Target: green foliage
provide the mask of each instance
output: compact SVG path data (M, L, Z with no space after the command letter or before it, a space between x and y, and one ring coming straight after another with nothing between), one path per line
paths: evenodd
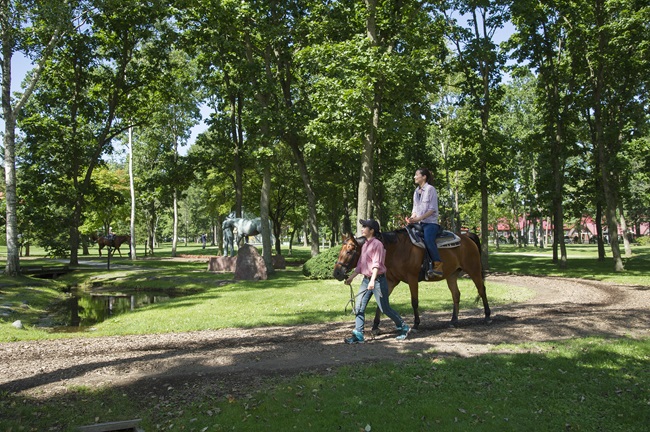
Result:
M650 246L650 236L646 235L644 236L643 236L636 238L635 242L640 246Z
M303 275L311 279L331 279L333 278L332 274L337 260L340 249L336 247L332 247L312 258L305 263L302 271Z

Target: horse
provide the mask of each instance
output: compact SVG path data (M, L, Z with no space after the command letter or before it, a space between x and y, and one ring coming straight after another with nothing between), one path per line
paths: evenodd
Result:
M111 238L101 236L97 238L97 242L99 249L99 256L102 257L102 250L105 246L115 248L121 256L120 246L124 243L130 244L132 238L128 235L125 236L114 236Z
M242 218L233 218L229 217L223 221L222 227L225 231L226 227L231 230L236 229L237 231L237 235L235 241L239 246L241 240L245 238L246 243L248 243L248 236L255 236L261 234L262 229L261 218L250 219Z
M472 279L483 302L486 323L490 322L491 311L488 304L480 253L480 240L476 234L470 233L460 235L460 245L453 248L438 248L443 264L443 276L435 277L433 281L446 280L453 299L453 310L450 326L456 326L458 322L460 295L457 282L460 272L463 271ZM404 282L408 284L411 295L411 302L414 314L414 329L418 328L420 323L418 293L419 281L423 279L421 275L421 270L425 253L424 249L413 244L406 230L403 228L396 231L382 233L381 238L386 250L385 264L387 269L386 276L390 294L399 282ZM365 238L356 238L351 234L343 237L343 243L332 275L339 281L345 280L350 270L356 267ZM378 332L381 312L377 308L372 330Z

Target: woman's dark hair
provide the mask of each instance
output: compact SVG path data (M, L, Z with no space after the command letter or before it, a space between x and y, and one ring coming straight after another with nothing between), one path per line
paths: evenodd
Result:
M433 177L431 173L428 169L424 168L419 168L416 171L420 172L420 174L426 177L427 184L428 183L432 185L433 179Z

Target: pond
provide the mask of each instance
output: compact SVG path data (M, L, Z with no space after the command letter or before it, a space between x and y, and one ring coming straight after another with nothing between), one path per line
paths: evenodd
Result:
M173 295L150 292L138 292L130 294L120 293L91 292L75 289L70 291L70 298L60 304L55 313L57 322L53 329L55 331L85 331L90 327L111 317L136 310L145 306L166 301L177 296Z

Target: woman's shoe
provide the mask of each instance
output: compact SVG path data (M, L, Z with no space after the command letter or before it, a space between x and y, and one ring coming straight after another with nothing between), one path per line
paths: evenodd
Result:
M352 336L349 338L344 339L344 343L351 344L362 343L364 342L364 338L363 333L356 330L352 330Z

